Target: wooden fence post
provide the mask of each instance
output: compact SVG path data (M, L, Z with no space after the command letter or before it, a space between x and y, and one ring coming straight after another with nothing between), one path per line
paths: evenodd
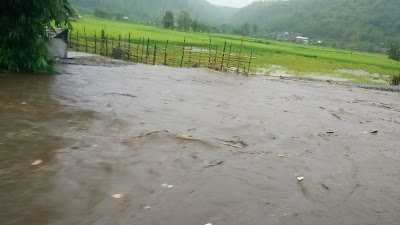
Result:
M237 73L239 73L240 69L241 54L242 52L244 37L244 33L242 36L240 49L238 57L238 62Z
M147 41L146 54L145 63L147 64L148 63L149 51L149 37Z
M103 53L104 43L104 35L105 37L104 29L102 29L101 32L101 40L100 44L101 42L100 51L100 55L104 54Z
M173 56L172 66L176 65L175 64L176 56L176 43L174 43Z
M225 54L226 46L226 42L225 40L223 51L221 65L220 69L223 70L223 66Z
M129 31L129 37L128 44L129 42L128 47L129 45L128 54L128 61L130 61L131 51L131 34Z
M141 37L140 36L139 41L137 45L136 52L136 56L135 59L136 57L136 62L140 61L139 60L139 46L141 41Z
M87 54L88 50L88 42L86 33L85 28L84 26L84 30L85 42L85 51Z
M184 42L182 55L180 67L184 66L183 65L183 62L185 50L185 46L186 42L184 37Z
M191 45L191 48L189 52L189 61L188 64L189 62L189 67L191 67L191 60L193 48L193 45Z
M216 68L217 57L218 51L218 43L216 46L216 50L214 60L214 68Z
M78 52L80 50L79 43L79 39L78 30L77 33L77 42Z
M123 47L124 52L126 49L126 32L124 36Z
M211 46L212 40L210 37L209 48L209 56L208 67L212 66L211 65L211 56L212 52L211 51Z
M156 63L156 58L157 46L155 45L154 53L153 64L154 66Z
M252 60L252 52L251 50L251 55L250 56L248 68L247 75L249 74L251 62Z
M113 57L113 55L114 49L113 51L114 47L113 40L113 36L111 36L111 43L112 41L111 46L111 57Z
M201 63L202 53L204 45L204 40L202 40L202 43L199 56L199 60L198 67L201 67Z
M106 56L108 56L108 33L106 36L106 44L105 42L106 46Z
M142 48L141 55L141 59L140 61L142 64L143 60L144 46L144 36L143 39Z
M118 58L121 59L122 58L121 43L121 34L119 34L118 45L118 51L119 55Z
M167 40L165 48L165 54L164 61L164 65L167 66L167 49L169 40Z
M96 33L95 31L94 38L95 43L94 48L95 54L97 54L97 42Z
M72 45L72 31L70 28L69 33L69 48L70 48L74 47Z
M228 59L227 62L228 60L227 65L227 69L229 69L230 62L231 52L232 47L232 43L231 41L228 55Z

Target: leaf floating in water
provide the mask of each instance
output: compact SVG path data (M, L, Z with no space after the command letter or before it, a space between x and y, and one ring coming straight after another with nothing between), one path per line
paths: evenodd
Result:
M43 161L40 159L38 159L34 161L31 165L33 166L41 164Z
M115 199L119 199L123 197L123 194L115 194L111 196Z

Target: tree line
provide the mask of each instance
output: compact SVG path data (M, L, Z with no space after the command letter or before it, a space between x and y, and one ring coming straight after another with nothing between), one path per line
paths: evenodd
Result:
M207 24L200 22L196 19L193 20L190 15L187 11L181 11L178 15L175 21L175 17L172 11L168 10L163 17L161 22L163 27L169 29L177 28L179 30L183 30L187 31L191 30L195 32L210 32L210 28Z

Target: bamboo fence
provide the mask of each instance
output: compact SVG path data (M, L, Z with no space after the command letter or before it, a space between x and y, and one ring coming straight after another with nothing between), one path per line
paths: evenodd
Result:
M256 59L251 51L250 56L242 54L243 48L244 37L242 37L240 49L239 53L232 53L232 44L225 41L223 46L213 45L210 38L207 48L203 43L200 47L187 43L185 38L182 46L176 45L176 43L172 45L168 40L162 45L158 42L153 45L149 38L141 37L138 39L133 39L130 33L123 36L114 37L107 34L102 30L100 36L96 36L96 31L92 38L86 35L86 28L83 33L69 31L69 38L68 47L76 51L96 54L122 60L155 65L162 65L174 67L206 67L218 70L232 71L238 73L249 74L252 60Z

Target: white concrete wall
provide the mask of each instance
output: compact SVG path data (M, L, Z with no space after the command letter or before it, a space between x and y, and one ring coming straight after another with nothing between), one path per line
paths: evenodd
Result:
M67 44L62 40L58 38L55 38L51 40L51 43L48 48L50 55L55 58L67 58Z

